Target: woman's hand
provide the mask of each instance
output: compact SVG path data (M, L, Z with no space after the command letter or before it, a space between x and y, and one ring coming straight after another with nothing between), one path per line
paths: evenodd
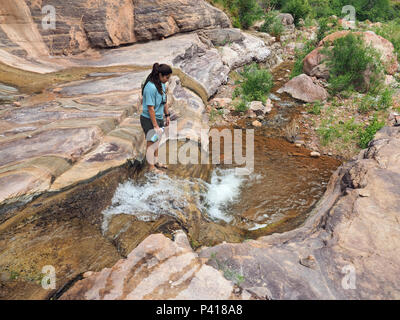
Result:
M166 122L165 126L168 127L170 124L170 116L167 116L166 118Z
M154 129L158 136L161 136L163 132L161 128L159 126L155 126L157 127L154 127Z

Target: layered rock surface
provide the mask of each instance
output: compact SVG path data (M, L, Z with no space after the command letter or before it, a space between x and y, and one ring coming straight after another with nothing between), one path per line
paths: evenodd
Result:
M76 54L91 48L106 48L166 37L182 32L186 32L208 27L230 27L229 18L220 10L211 6L205 0L198 1L154 0L150 1L140 0L103 0L99 1L83 0L62 1L56 0L39 1L35 0L3 0L0 10L0 28L5 34L0 34L2 44L15 44L10 47L11 53L21 56L32 55L35 51L25 45L31 45L40 46L42 53L48 52L52 55L69 54ZM43 22L47 23L53 12L54 7L56 29L43 27ZM25 37L31 40L24 44L20 40Z
M367 149L362 151L356 159L340 167L332 177L325 194L302 227L285 233L268 236L238 244L223 243L214 247L200 249L199 254L213 269L202 272L203 264L191 250L183 233L179 233L174 243L160 235L152 235L131 252L126 260L122 260L110 269L105 269L98 273L86 274L87 278L78 282L63 295L63 299L199 299L238 298L231 294L232 284L224 281L216 270L222 268L245 279L240 285L242 294L239 298L277 299L400 299L398 270L400 265L400 235L399 231L400 211L400 159L398 155L400 144L400 129L396 127L384 127L376 136Z
M106 266L110 266L127 254L150 233L163 231L174 223L172 217L154 222L129 221L130 227L126 233L127 220L114 219L108 231L102 235L102 212L109 204L119 181L126 181L132 171L129 164L144 159L145 141L139 119L141 108L141 83L147 77L154 62L167 63L173 67L174 73L166 87L172 114L178 116L176 121L178 132L198 143L200 130L209 128L204 105L226 80L232 67L225 62L221 53L224 45L213 45L211 40L195 31L145 43L138 43L132 46L87 53L83 56L52 58L48 64L47 55L17 56L15 52L0 50L0 59L7 57L6 62L23 69L43 73L75 66L83 73L81 80L57 82L58 73L49 74L56 80L40 94L22 97L17 90L9 86L0 86L2 105L0 109L0 209L0 297L9 299L22 298L44 299L54 295L68 283L87 270L99 271ZM258 41L254 48L248 40L249 36L236 29L225 29L221 37L226 46L230 45L226 34L237 33L241 39L235 44L247 54L261 61L270 59L270 51L265 43ZM45 264L53 265L57 271L57 286L55 290L45 291L40 284L41 269ZM225 237L223 228L215 224L210 226L202 222L193 224L193 232L198 239L217 233ZM246 63L247 57L236 59L236 66ZM199 212L193 209L192 220L198 222ZM201 234L199 229L206 227L213 229ZM213 271L205 265L206 275ZM161 51L164 59L159 61Z
M140 96L140 85L151 71L146 68L159 58L159 52L163 52L164 62L173 66L175 75L170 81L168 92L172 108L179 115L178 129L189 131L189 137L198 140L201 128L208 128L205 116L204 104L218 89L225 82L233 65L225 62L223 52L226 47L217 48L208 46L202 42L196 32L175 36L162 40L106 51L94 60L69 59L70 63L91 67L110 67L135 63L138 71L91 73L83 80L70 82L49 90L38 97L23 100L20 107L11 104L4 107L0 112L1 133L0 142L0 169L2 189L0 203L10 204L21 200L28 201L46 191L59 191L87 181L101 173L124 164L129 159L142 159L144 151L144 138L138 117L141 107ZM239 34L239 39L235 48L241 48L243 54L237 55L234 66L239 66L248 62L249 57L262 61L268 60L270 52L267 46L260 40L252 36L242 33L237 29L222 29L227 31L219 38L228 37L232 33ZM64 164L57 170L50 168L54 159Z
M79 281L60 298L63 300L130 300L153 299L200 300L217 300L236 299L241 298L234 294L234 287L233 283L225 279L221 272L205 264L192 249L183 231L178 231L173 242L161 234L151 235L129 254L127 258L120 261L111 268L104 269L99 273L88 272L84 275L85 279ZM250 298L250 294L244 293L244 298Z
M255 294L260 298L279 299L400 299L398 270L400 265L400 235L399 231L400 211L400 160L398 153L400 142L400 129L396 127L386 127L378 133L368 149L361 152L357 159L341 167L332 178L325 195L303 227L283 234L278 234L239 244L224 244L202 250L199 257L208 258L215 256L232 270L241 273L245 279L241 287ZM216 266L212 258L210 264Z

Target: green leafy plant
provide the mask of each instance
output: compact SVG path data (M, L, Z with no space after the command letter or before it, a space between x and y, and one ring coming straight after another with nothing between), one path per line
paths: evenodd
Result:
M327 60L327 64L330 70L330 77L329 81L331 90L335 93L350 89L354 89L361 92L365 92L369 90L374 90L382 83L381 74L383 70L378 52L371 47L366 45L362 38L352 33L350 33L344 37L339 38L334 41L332 49L324 48L323 53L328 56Z
M362 129L360 129L359 134L359 146L362 148L367 148L370 142L374 137L377 131L378 131L385 125L385 121L380 121L378 120L376 115L374 115L373 120L366 128Z
M323 104L319 101L318 101L314 103L308 108L308 113L316 115L320 115L321 114L321 110L323 106Z
M311 14L311 7L308 1L309 0L290 0L285 3L285 4L282 11L292 14L294 18L295 24L297 25L300 19L305 19L310 12Z
M241 100L238 104L235 105L235 111L240 112L246 112L248 109L247 105L245 101Z
M264 32L268 33L274 36L280 36L284 31L284 27L282 23L281 19L279 19L278 14L276 11L269 11L265 16L264 23L261 27L261 31Z
M269 93L272 88L274 83L272 74L266 69L262 69L255 63L244 67L244 71L240 74L244 77L244 81L241 85L241 93L246 101L261 101L265 103Z

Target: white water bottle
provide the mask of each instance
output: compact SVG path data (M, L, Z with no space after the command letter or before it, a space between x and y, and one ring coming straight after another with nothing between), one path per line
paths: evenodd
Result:
M157 142L159 138L159 136L156 132L151 139L152 142ZM160 128L162 131L162 135L164 132L164 128Z

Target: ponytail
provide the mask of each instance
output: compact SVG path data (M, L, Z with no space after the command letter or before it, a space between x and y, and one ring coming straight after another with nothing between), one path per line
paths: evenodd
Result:
M160 72L163 76L165 76L172 73L172 70L168 65L164 64L154 63L152 70L152 71L145 81L142 87L142 95L143 97L144 89L149 81L153 82L157 89L160 94L163 95L163 92L161 82L159 76Z

